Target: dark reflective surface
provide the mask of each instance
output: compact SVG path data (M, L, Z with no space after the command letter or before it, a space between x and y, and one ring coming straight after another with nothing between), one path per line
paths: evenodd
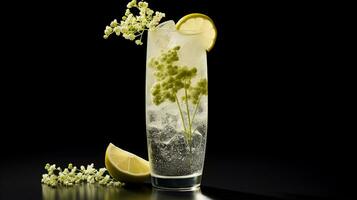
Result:
M57 200L61 199L66 200L78 199L99 200L134 199L143 200L147 199L154 200L161 199L165 200L176 199L194 200L217 199L252 200L263 199L292 199L296 200L317 199L325 199L316 195L305 195L310 191L303 191L299 193L293 192L289 192L288 188L299 189L298 185L291 185L283 179L286 174L282 170L274 173L274 169L284 169L280 166L271 167L263 163L259 169L257 163L248 163L241 159L240 166L252 167L253 171L248 171L244 168L238 168L239 174L235 175L231 173L238 169L225 170L222 168L211 168L214 163L208 163L206 166L206 178L203 180L200 191L192 192L164 192L153 189L150 183L143 184L139 186L127 185L123 188L105 187L98 185L83 184L72 187L62 187L52 188L41 184L41 174L45 172L42 164L48 162L58 163L58 166L63 166L71 160L76 160L79 166L93 160L97 163L101 163L101 157L96 161L95 157L82 157L75 155L70 158L53 155L41 158L27 157L22 158L20 163L20 158L16 162L9 160L0 165L0 200L22 200L26 199L35 200ZM279 176L278 182L268 181L264 180L264 174L268 174ZM314 185L303 182L306 189L312 188ZM236 190L229 189L238 185L241 188ZM249 172L248 177L244 176L244 172ZM263 189L270 192L265 193ZM291 179L292 183L295 180ZM318 183L323 184L323 182Z
M201 190L199 190L191 192L174 192L162 191L154 189L152 191L151 198L152 196L151 200L167 199L178 200L208 200L213 199L208 196L203 194L202 194Z
M63 187L53 188L46 185L42 185L42 196L43 200L60 200L58 199L69 200L83 199L90 200L97 200L118 199L141 199L143 200L150 199L151 193L152 193L151 188L145 186L128 189L124 188L110 187L105 187L95 184L83 184L72 187Z
M217 169L213 169L220 177L213 177L217 186L208 186L206 177L200 190L195 192L172 192L158 191L153 188L150 183L139 185L127 185L123 188L107 187L103 187L99 185L85 184L77 185L73 187L61 187L53 188L40 184L41 174L45 172L42 163L46 163L48 157L40 159L28 158L23 158L20 164L8 161L0 166L0 200L23 200L27 199L32 200L114 200L129 200L133 199L138 200L204 200L229 199L236 200L268 200L281 199L294 200L325 199L315 195L302 195L298 193L285 192L284 184L279 184L280 192L264 194L258 184L262 185L269 190L269 186L268 182L261 182L259 170L254 171L257 175L255 179L251 178L248 180L241 176L241 179L236 179L230 180L225 177L230 177L233 170L226 171ZM77 160L79 164L85 163L89 160L95 160L92 158L77 158L78 156L71 158L62 157L50 162L59 163L59 166L63 166L70 160ZM232 182L243 188L240 190L235 190L227 189ZM255 190L248 191L244 190L244 186L249 188L255 188ZM283 175L283 171L277 175ZM206 172L208 179L210 174ZM226 183L223 186L218 183ZM210 165L207 165L208 169Z
M199 190L190 192L175 192L163 191L153 188L148 184L140 186L132 186L120 188L112 187L103 187L99 185L93 184L84 184L71 187L61 187L53 188L42 184L42 199L45 200L111 200L119 199L122 200L203 200L226 199L243 199L247 200L264 199L274 199L276 198L255 195L223 190L212 188L203 188Z

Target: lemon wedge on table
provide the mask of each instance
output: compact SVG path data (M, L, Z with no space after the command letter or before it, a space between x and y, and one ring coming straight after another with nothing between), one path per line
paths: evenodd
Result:
M214 23L212 19L206 15L199 13L193 13L187 15L183 17L178 21L176 25L176 29L184 33L202 33L203 37L203 42L205 47L207 51L210 51L213 47L215 43L217 35L217 30Z
M127 182L136 183L144 182L150 176L150 171L149 162L142 158L138 156L126 151L121 149L110 143L107 148L105 156L105 165L110 175L114 178L119 181Z

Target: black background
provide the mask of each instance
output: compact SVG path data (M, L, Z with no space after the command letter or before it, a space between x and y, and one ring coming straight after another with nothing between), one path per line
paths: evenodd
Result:
M336 125L333 119L333 101L329 91L333 88L330 77L325 74L327 68L323 65L324 35L317 33L321 19L309 5L296 5L261 3L238 3L234 5L227 1L189 0L149 1L152 8L166 13L166 19L178 20L184 15L195 12L207 14L214 20L218 31L216 45L208 55L209 91L209 132L203 185L253 193L295 195L332 196L337 194L335 165L338 141L333 135ZM7 15L2 46L7 52L2 54L4 68L2 89L3 111L2 146L3 160L2 171L11 168L21 168L22 163L32 163L36 170L47 162L83 164L94 162L98 166L103 166L104 151L109 142L147 159L145 127L145 68L146 48L121 38L113 37L108 40L102 38L104 28L113 19L122 17L127 1L121 0L100 1L72 1L29 2L13 5L13 12ZM5 182L4 175L1 181Z

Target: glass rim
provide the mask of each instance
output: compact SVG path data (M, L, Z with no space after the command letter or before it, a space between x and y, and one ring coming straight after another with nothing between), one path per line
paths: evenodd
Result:
M186 35L190 36L199 35L202 33L203 33L203 31L199 32L197 32L186 30L187 31L177 30L176 28L173 30L164 28L160 28L160 26L162 26L172 21L174 22L173 20L169 20L164 22L163 22L156 26L152 31L154 31L158 29L163 30L167 30L171 32L176 32L182 35Z

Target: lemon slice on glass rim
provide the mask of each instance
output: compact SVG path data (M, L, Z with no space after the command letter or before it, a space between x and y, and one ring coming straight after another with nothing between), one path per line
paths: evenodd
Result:
M215 43L217 35L217 30L214 23L212 19L206 15L199 13L193 13L185 16L180 19L176 24L176 29L184 33L201 33L203 38L202 37L203 44L206 50L209 51L212 49Z

